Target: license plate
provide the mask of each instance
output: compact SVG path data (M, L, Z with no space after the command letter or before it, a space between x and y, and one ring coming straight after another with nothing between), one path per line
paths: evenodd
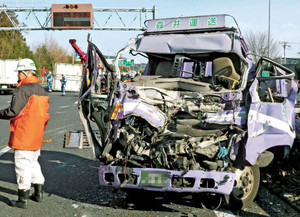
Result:
M3 85L2 88L5 89L8 87L5 85Z
M143 171L141 173L141 181L140 185L143 186L160 187L165 187L168 181L168 173L161 172Z

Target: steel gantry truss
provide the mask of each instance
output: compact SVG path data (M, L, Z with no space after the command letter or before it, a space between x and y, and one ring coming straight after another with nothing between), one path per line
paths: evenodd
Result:
M145 29L144 22L148 19L155 19L155 11L156 9L154 5L153 8L93 8L94 20L94 27L90 30L108 30L131 31L144 31ZM20 8L10 7L0 7L0 22L6 15L11 24L10 27L5 26L1 26L1 21L0 24L0 30L5 31L17 30L21 31L42 30L54 30L51 26L51 7L26 8L24 7ZM17 15L18 23L14 22L14 15Z

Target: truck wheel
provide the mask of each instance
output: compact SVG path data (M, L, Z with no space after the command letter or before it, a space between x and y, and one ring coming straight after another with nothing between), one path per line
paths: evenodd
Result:
M192 196L193 202L197 208L200 204L203 209L216 210L222 205L223 198L221 194L209 193L200 193L196 194L193 194Z
M128 196L127 198L128 202L127 205L130 207L145 207L153 205L155 202L156 195L155 192L150 191L146 191L138 189L131 189L127 190L123 190L127 193Z
M226 199L227 203L232 210L238 210L244 208L248 206L252 203L256 196L259 188L260 180L260 172L259 167L255 165L256 166L245 166L243 170L237 169L236 172L235 182L234 187L230 195L224 197L226 197Z

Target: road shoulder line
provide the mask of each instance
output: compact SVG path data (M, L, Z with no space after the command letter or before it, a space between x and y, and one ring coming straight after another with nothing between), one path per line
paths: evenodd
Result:
M11 148L7 146L7 147L4 148L0 150L0 157L11 149Z

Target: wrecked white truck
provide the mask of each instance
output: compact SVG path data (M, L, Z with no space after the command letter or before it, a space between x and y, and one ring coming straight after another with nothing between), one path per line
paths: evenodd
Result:
M130 192L166 192L187 193L199 198L203 195L212 197L219 207L223 197L231 208L237 209L249 205L254 199L258 191L260 179L260 167L265 167L272 161L273 155L268 149L277 146L292 147L295 136L294 106L297 90L293 72L270 59L262 57L255 67L248 49L234 18L229 15L214 15L150 20L146 22L147 31L130 41L126 47L119 52L116 58L114 69L108 64L97 47L88 40L88 50L81 90L79 97L79 112L89 143L93 145L95 155L100 160L99 177L100 185L111 186ZM117 63L123 52L144 56L148 62L143 74L126 83L121 81L121 73ZM99 95L96 88L100 68L107 75L108 95ZM228 20L232 20L234 25L228 25ZM101 132L96 135L95 130Z

